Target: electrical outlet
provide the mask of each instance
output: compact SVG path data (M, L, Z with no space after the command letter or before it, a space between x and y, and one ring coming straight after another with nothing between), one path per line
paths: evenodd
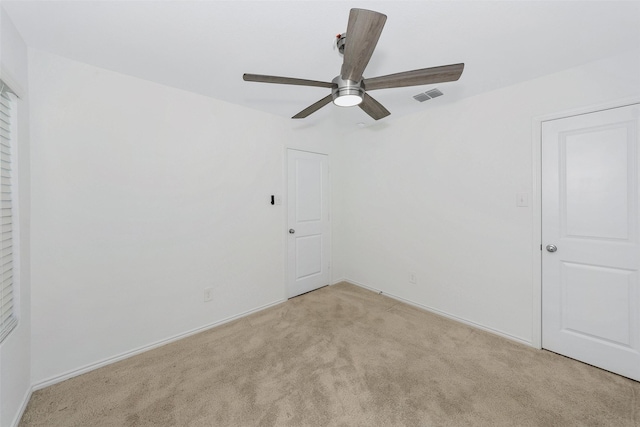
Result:
M521 193L517 193L516 196L516 206L519 207L528 207L529 203L529 193L523 192Z
M204 289L204 302L208 302L212 300L213 296L213 288L211 287L209 287Z
M409 283L414 284L418 283L417 282L417 278L415 273L414 272L410 272L409 275Z

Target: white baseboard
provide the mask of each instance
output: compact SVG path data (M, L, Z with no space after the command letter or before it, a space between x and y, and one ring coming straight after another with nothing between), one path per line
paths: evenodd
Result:
M18 427L18 426L23 415L25 411L32 394L33 390L33 388L29 388L26 392L22 402L21 406L17 412L15 417L11 424L11 427Z
M105 366L128 358L173 342L238 319L266 309L286 301L286 299L281 299L236 315L173 336L133 350L86 365L77 369L71 370L59 375L54 376L34 384L32 387L32 392L55 384Z
M530 341L477 323L425 305L394 295L353 280L346 278L344 280L355 285L386 296L424 310L476 328L508 339L535 348L534 344Z

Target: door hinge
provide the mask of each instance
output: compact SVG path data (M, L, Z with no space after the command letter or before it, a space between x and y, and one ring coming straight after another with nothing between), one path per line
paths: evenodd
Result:
M540 251L542 251L542 244L540 244Z

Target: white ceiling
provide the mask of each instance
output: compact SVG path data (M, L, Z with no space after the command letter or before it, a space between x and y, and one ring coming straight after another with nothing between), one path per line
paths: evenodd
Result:
M385 13L388 19L377 47L365 73L366 78L420 68L464 62L465 70L459 81L429 86L380 90L370 93L393 113L383 121L436 107L468 97L640 47L640 1L280 1L112 1L60 1L2 0L2 5L29 46L104 68L286 117L290 117L329 93L329 89L244 82L241 75L246 72L329 81L339 73L342 59L334 48L335 35L345 31L350 7L361 7ZM304 120L305 125L329 121L342 126L368 125L374 121L357 107L346 109L331 104ZM423 103L413 100L411 96L437 86L446 95Z

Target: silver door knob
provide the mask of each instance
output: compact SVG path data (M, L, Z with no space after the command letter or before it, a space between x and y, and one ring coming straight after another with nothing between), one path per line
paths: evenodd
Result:
M550 244L546 246L546 250L549 252L555 252L557 251L557 247L555 245L551 244Z
M295 232L295 230L291 228L290 230L289 228L289 234L294 234Z

